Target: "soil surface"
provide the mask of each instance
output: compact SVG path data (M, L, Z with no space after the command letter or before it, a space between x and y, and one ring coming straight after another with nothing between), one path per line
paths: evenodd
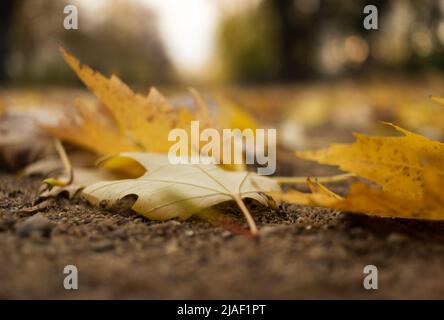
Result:
M128 212L114 213L92 207L80 199L70 201L60 198L36 214L20 212L22 208L30 206L38 191L40 180L33 178L17 178L12 175L0 175L0 294L0 298L35 298L78 299L83 298L212 299L387 298L444 298L444 223L388 219L341 213L324 209L285 205L272 209L249 205L262 232L259 241L199 219L184 221L154 222ZM363 286L363 267L371 264L377 266L379 273L379 290L366 290ZM65 290L63 285L64 275L63 270L66 265L74 265L78 268L79 290ZM243 223L240 213L232 206L233 216L239 216L239 223Z

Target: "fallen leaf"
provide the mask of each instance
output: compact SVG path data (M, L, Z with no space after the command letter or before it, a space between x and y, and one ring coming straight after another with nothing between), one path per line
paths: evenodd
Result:
M38 159L51 153L51 140L41 132L35 124L35 119L26 113L4 111L0 116L0 169L5 169L15 171Z
M36 201L37 202L50 198L56 197L62 194L67 194L68 198L73 198L83 189L87 186L100 181L114 179L118 179L120 176L110 171L103 168L87 167L83 167L74 165L72 181L65 186L51 185L45 182L42 186ZM52 178L52 180L67 180L65 169L60 158L51 157L47 157L33 163L25 167L20 174L26 176L40 176L46 178ZM77 160L76 157L73 158Z
M100 153L109 153L111 148L114 153L124 150L128 151L140 149L155 152L166 152L171 144L167 139L170 130L177 127L185 129L189 127L189 121L199 117L198 113L194 115L186 109L177 110L172 108L167 100L153 87L147 96L135 93L117 77L113 76L109 79L85 65L83 65L73 56L61 49L62 54L66 61L84 83L99 99L111 115L117 131L113 133L107 124L103 123L103 117L91 112L81 103L77 103L77 108L82 118L82 123L67 122L51 127L45 126L51 133L61 138L84 146ZM116 139L117 145L110 143L110 139ZM84 126L84 130L77 129Z
M106 110L102 110L101 106L97 106L77 101L78 121L71 119L66 119L53 126L46 125L42 126L55 137L77 144L102 154L115 154L126 151L141 151L166 153L175 142L168 140L168 134L172 129L181 128L190 134L190 122L197 119L200 123L200 131L210 127L221 130L225 126L242 129L246 127L255 128L255 121L246 113L237 108L231 103L219 109L217 115L210 111L206 102L195 89L190 89L194 102L194 112L188 108L172 107L166 98L156 89L152 88L147 96L135 93L116 76L107 78L87 66L82 64L73 56L61 49L62 54L68 64L85 84L99 99ZM109 113L111 117L107 117L105 113Z
M312 193L305 193L294 190L279 195L275 195L276 198L291 203L331 208L340 210L346 212L362 213L368 215L374 215L384 217L394 217L414 219L437 220L444 220L444 199L442 191L444 188L444 176L438 174L432 169L427 168L424 172L422 179L424 182L424 190L423 195L418 199L406 199L406 198L363 183L356 183L352 184L348 197L343 198L339 196L335 197L333 192L322 186L322 189L312 189Z
M45 130L52 135L70 142L74 144L82 146L102 154L110 154L119 152L141 150L134 142L132 142L119 131L110 118L106 116L102 107L86 100L76 99L75 105L77 112L77 119L62 117L59 121L56 126L42 125Z
M329 206L336 203L340 200L344 199L321 184L308 178L306 181L311 193L306 193L295 190L292 189L285 193L269 193L273 198L281 201L303 205L314 206Z
M331 191L320 184L310 185L311 193L304 193L293 190L277 197L287 202L320 206L353 212L389 217L396 217L435 220L444 220L444 199L443 195L444 181L444 144L408 131L396 126L390 125L403 134L402 136L380 137L367 136L356 134L357 141L352 144L334 144L328 148L317 151L303 152L296 153L299 157L317 161L324 164L338 165L340 169L353 173L377 184L373 187L363 183L352 183L348 196L344 198L337 196Z
M89 186L83 190L83 194L88 201L95 205L105 205L109 207L126 196L135 194L138 198L131 208L135 211L151 219L158 220L164 220L174 218L186 219L198 211L226 201L235 200L246 217L253 234L257 233L256 226L242 200L244 198L251 198L265 205L269 203L269 198L263 193L268 192L279 192L280 188L273 180L245 171L232 172L226 171L215 165L186 164L170 165L167 155L150 153L122 153L121 157L128 157L135 160L148 170L144 175L136 179L127 179L116 181L100 182Z
M109 171L103 168L99 169L79 168L73 168L73 180L68 184L64 186L49 186L49 189L43 190L39 195L38 200L40 200L59 196L61 194L66 193L70 199L76 196L81 191L88 186L89 186L100 181L107 180L116 179L116 176ZM56 179L60 179L59 175Z
M391 195L401 197L405 199L418 199L424 196L424 171L429 165L432 158L435 164L436 174L444 174L444 144L405 130L395 125L389 124L404 135L400 136L378 137L355 134L356 142L352 144L334 144L327 148L316 151L295 152L297 156L304 159L313 160L323 164L336 165L342 170L350 172L376 183L381 186L383 191L387 192Z

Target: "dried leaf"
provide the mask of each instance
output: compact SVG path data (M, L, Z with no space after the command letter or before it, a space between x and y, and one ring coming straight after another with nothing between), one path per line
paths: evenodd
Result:
M0 169L5 169L15 171L32 162L37 160L42 157L51 153L51 144L49 139L43 135L35 124L34 118L26 113L10 112L4 112L0 117Z
M291 203L318 206L336 209L347 212L352 212L385 217L394 217L431 220L444 220L444 199L442 191L444 187L444 176L438 174L432 169L426 169L422 178L424 185L423 196L418 199L407 199L402 196L396 195L378 188L369 186L363 183L355 183L351 186L349 194L346 198L330 196L335 193L330 191L326 194L326 189L323 185L321 189L312 189L312 193L305 193L293 190L287 193L274 196L284 201Z
M87 186L100 181L120 178L118 177L120 176L102 168L81 167L73 165L73 180L68 184L63 186L51 185L48 183L44 183L36 201L39 202L45 199L56 197L62 194L67 194L69 199L75 197L81 190ZM21 171L21 175L30 176L38 175L46 178L50 177L54 180L67 180L66 175L68 174L63 170L65 169L60 159L58 158L48 157L50 158L44 158L29 165ZM47 178L45 181L49 181Z
M272 193L269 195L278 200L302 205L317 206L329 206L336 203L340 200L344 199L321 184L310 179L307 179L307 184L311 192L312 193L305 193L295 190L290 190L285 193Z
M51 186L49 189L45 190L39 194L39 200L58 196L63 193L67 193L68 198L72 198L78 194L82 190L86 187L100 181L108 180L112 179L116 179L116 176L111 173L107 170L103 169L97 170L99 169L77 168L73 168L73 181L68 184L64 186Z
M56 126L43 126L46 131L54 136L61 138L74 144L83 146L88 149L93 150L101 154L109 154L127 151L131 151L141 150L138 147L120 132L109 118L99 106L84 100L77 99L75 105L78 115L78 119L65 118L61 118Z
M168 135L171 129L181 128L190 133L190 121L195 120L200 121L200 130L210 127L217 129L228 128L256 128L256 122L246 113L242 111L233 104L225 100L224 108L220 108L217 114L210 112L208 105L196 90L190 89L194 101L195 111L193 112L188 108L173 108L164 96L159 93L156 88L152 88L147 96L135 93L117 77L113 76L109 79L85 65L83 65L73 56L61 49L62 54L66 61L84 83L99 99L111 117L107 117L100 106L89 105L81 101L77 101L78 121L66 119L53 126L42 126L54 136L90 149L102 154L114 154L125 151L142 151L166 153L174 142L168 141Z
M111 206L119 200L129 195L136 195L138 198L131 209L151 219L162 220L178 217L184 220L199 210L210 207L219 203L232 200L236 201L246 216L253 233L255 229L254 223L241 199L246 198L251 198L263 204L268 204L269 198L262 192L279 192L280 188L273 180L247 172L228 172L215 165L184 164L174 165L170 164L166 155L149 153L124 153L120 156L128 157L137 161L148 170L144 175L136 179L126 179L117 181L101 182L89 186L82 192L87 200L96 205L106 203L107 206Z
M343 170L351 172L379 185L374 187L363 183L354 183L351 187L348 197L335 199L334 194L326 188L318 184L316 188L310 187L312 193L305 193L294 191L278 196L283 200L288 202L321 206L346 211L390 217L395 217L438 220L444 220L444 199L443 195L444 181L444 144L408 131L396 126L391 125L404 135L393 137L375 137L356 134L357 140L354 144L335 144L326 149L309 152L297 152L297 156L326 164L337 165Z
M186 109L176 110L172 108L164 97L153 87L147 96L135 93L114 75L109 79L94 71L87 66L83 65L73 56L61 49L62 54L66 61L90 90L97 96L111 115L118 129L116 133L119 149L127 151L141 149L156 152L166 152L171 144L167 139L170 130L176 127L187 129L191 120L197 117ZM101 132L104 125L100 116L95 115L87 110L84 105L78 103L77 108L83 118L83 125L87 128L82 131L75 131L74 135L72 130L77 130L79 124L71 123L71 127L66 131L67 123L48 129L54 134L64 139L77 143L101 153L108 153L110 148L115 146L110 141L114 134L107 129ZM119 152L116 147L113 152Z
M342 170L353 173L380 185L384 191L388 192L392 195L402 197L406 199L418 199L424 195L424 169L429 166L432 159L436 165L435 171L439 174L444 174L444 144L408 131L394 125L389 124L404 135L402 136L378 137L355 134L356 142L352 144L334 144L327 148L316 151L295 152L300 158L313 160L323 164L336 165Z

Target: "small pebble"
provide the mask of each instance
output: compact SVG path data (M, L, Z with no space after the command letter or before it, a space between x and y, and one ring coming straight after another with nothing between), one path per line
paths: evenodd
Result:
M348 254L345 248L341 246L333 246L330 250L331 255L337 257L335 258L344 259L348 257Z
M305 219L303 217L299 217L296 219L296 223L300 224L304 224L305 223Z
M0 219L0 232L6 231L10 229L14 226L15 220L11 218L4 218Z
M171 220L166 222L163 224L166 226L180 226L182 223L179 221L175 220Z
M173 239L166 244L165 249L165 253L167 254L171 254L176 252L177 250L178 252L179 246L177 240Z
M223 238L228 238L232 237L233 234L229 231L225 230L227 231L223 231L221 235Z
M259 231L261 236L266 236L270 234L271 234L276 231L276 227L274 226L266 226L262 227Z
M363 228L359 227L354 227L349 231L349 235L353 237L359 237L363 235L365 234L363 233L365 233Z
M192 230L186 230L185 233L185 235L190 237L194 235L194 231Z
M326 249L324 247L320 246L314 246L308 251L308 255L313 259L319 259L324 257L328 255L328 253Z
M105 240L106 241L101 241L93 244L92 247L92 249L96 252L104 252L109 251L115 248L115 246L113 242Z
M55 225L42 215L43 214L38 213L27 219L17 227L17 232L20 237L28 237L32 234L37 234L45 237L49 237L51 232Z
M387 242L393 244L399 243L403 243L409 240L409 237L405 235L400 233L392 232L392 234L391 232L387 238Z

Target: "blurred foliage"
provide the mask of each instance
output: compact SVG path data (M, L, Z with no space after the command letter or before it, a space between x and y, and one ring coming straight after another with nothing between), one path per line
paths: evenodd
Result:
M218 54L223 62L223 67L228 77L240 81L253 79L260 80L271 80L277 76L278 66L278 49L270 44L277 39L273 39L277 32L275 17L263 4L259 10L255 10L228 15L221 25L218 31Z
M221 68L229 79L246 81L269 80L294 80L324 77L353 76L366 76L370 73L412 73L426 71L442 71L444 67L442 55L444 48L444 0L415 0L393 1L377 0L370 2L378 8L379 30L365 30L363 26L364 8L368 3L364 0L263 0L254 8L227 15L220 25L217 39L221 57Z
M174 78L173 69L158 35L156 18L152 12L135 1L124 1L120 0L106 1L103 9L98 12L89 12L93 17L83 14L79 14L79 30L64 30L63 25L63 9L68 1L40 0L18 2L9 36L10 48L6 63L7 67L6 71L13 83L19 84L40 83L67 84L77 83L76 79L64 64L57 47L62 46L73 52L81 55L85 61L99 69L114 73L131 83L159 83L170 81ZM78 11L88 13L89 10L82 11L80 5Z
M288 81L327 78L381 76L389 72L411 76L420 72L441 72L444 68L444 0L374 0L370 3L377 6L379 14L379 30L366 31L362 24L364 17L363 8L368 4L366 0L246 0L220 15L221 19L216 34L215 61L206 68L202 79L211 79L214 71L221 79L244 82L259 82ZM8 78L12 84L74 84L76 80L63 64L57 49L61 45L73 53L82 57L85 62L107 73L113 72L131 84L149 83L155 85L175 81L177 76L166 52L158 31L157 16L139 0L123 0L101 1L100 6L91 2L85 6L86 1L69 1L79 6L79 30L72 31L63 29L63 9L69 0L47 0L31 1L17 0L0 2L0 81ZM219 0L219 5L226 2Z

